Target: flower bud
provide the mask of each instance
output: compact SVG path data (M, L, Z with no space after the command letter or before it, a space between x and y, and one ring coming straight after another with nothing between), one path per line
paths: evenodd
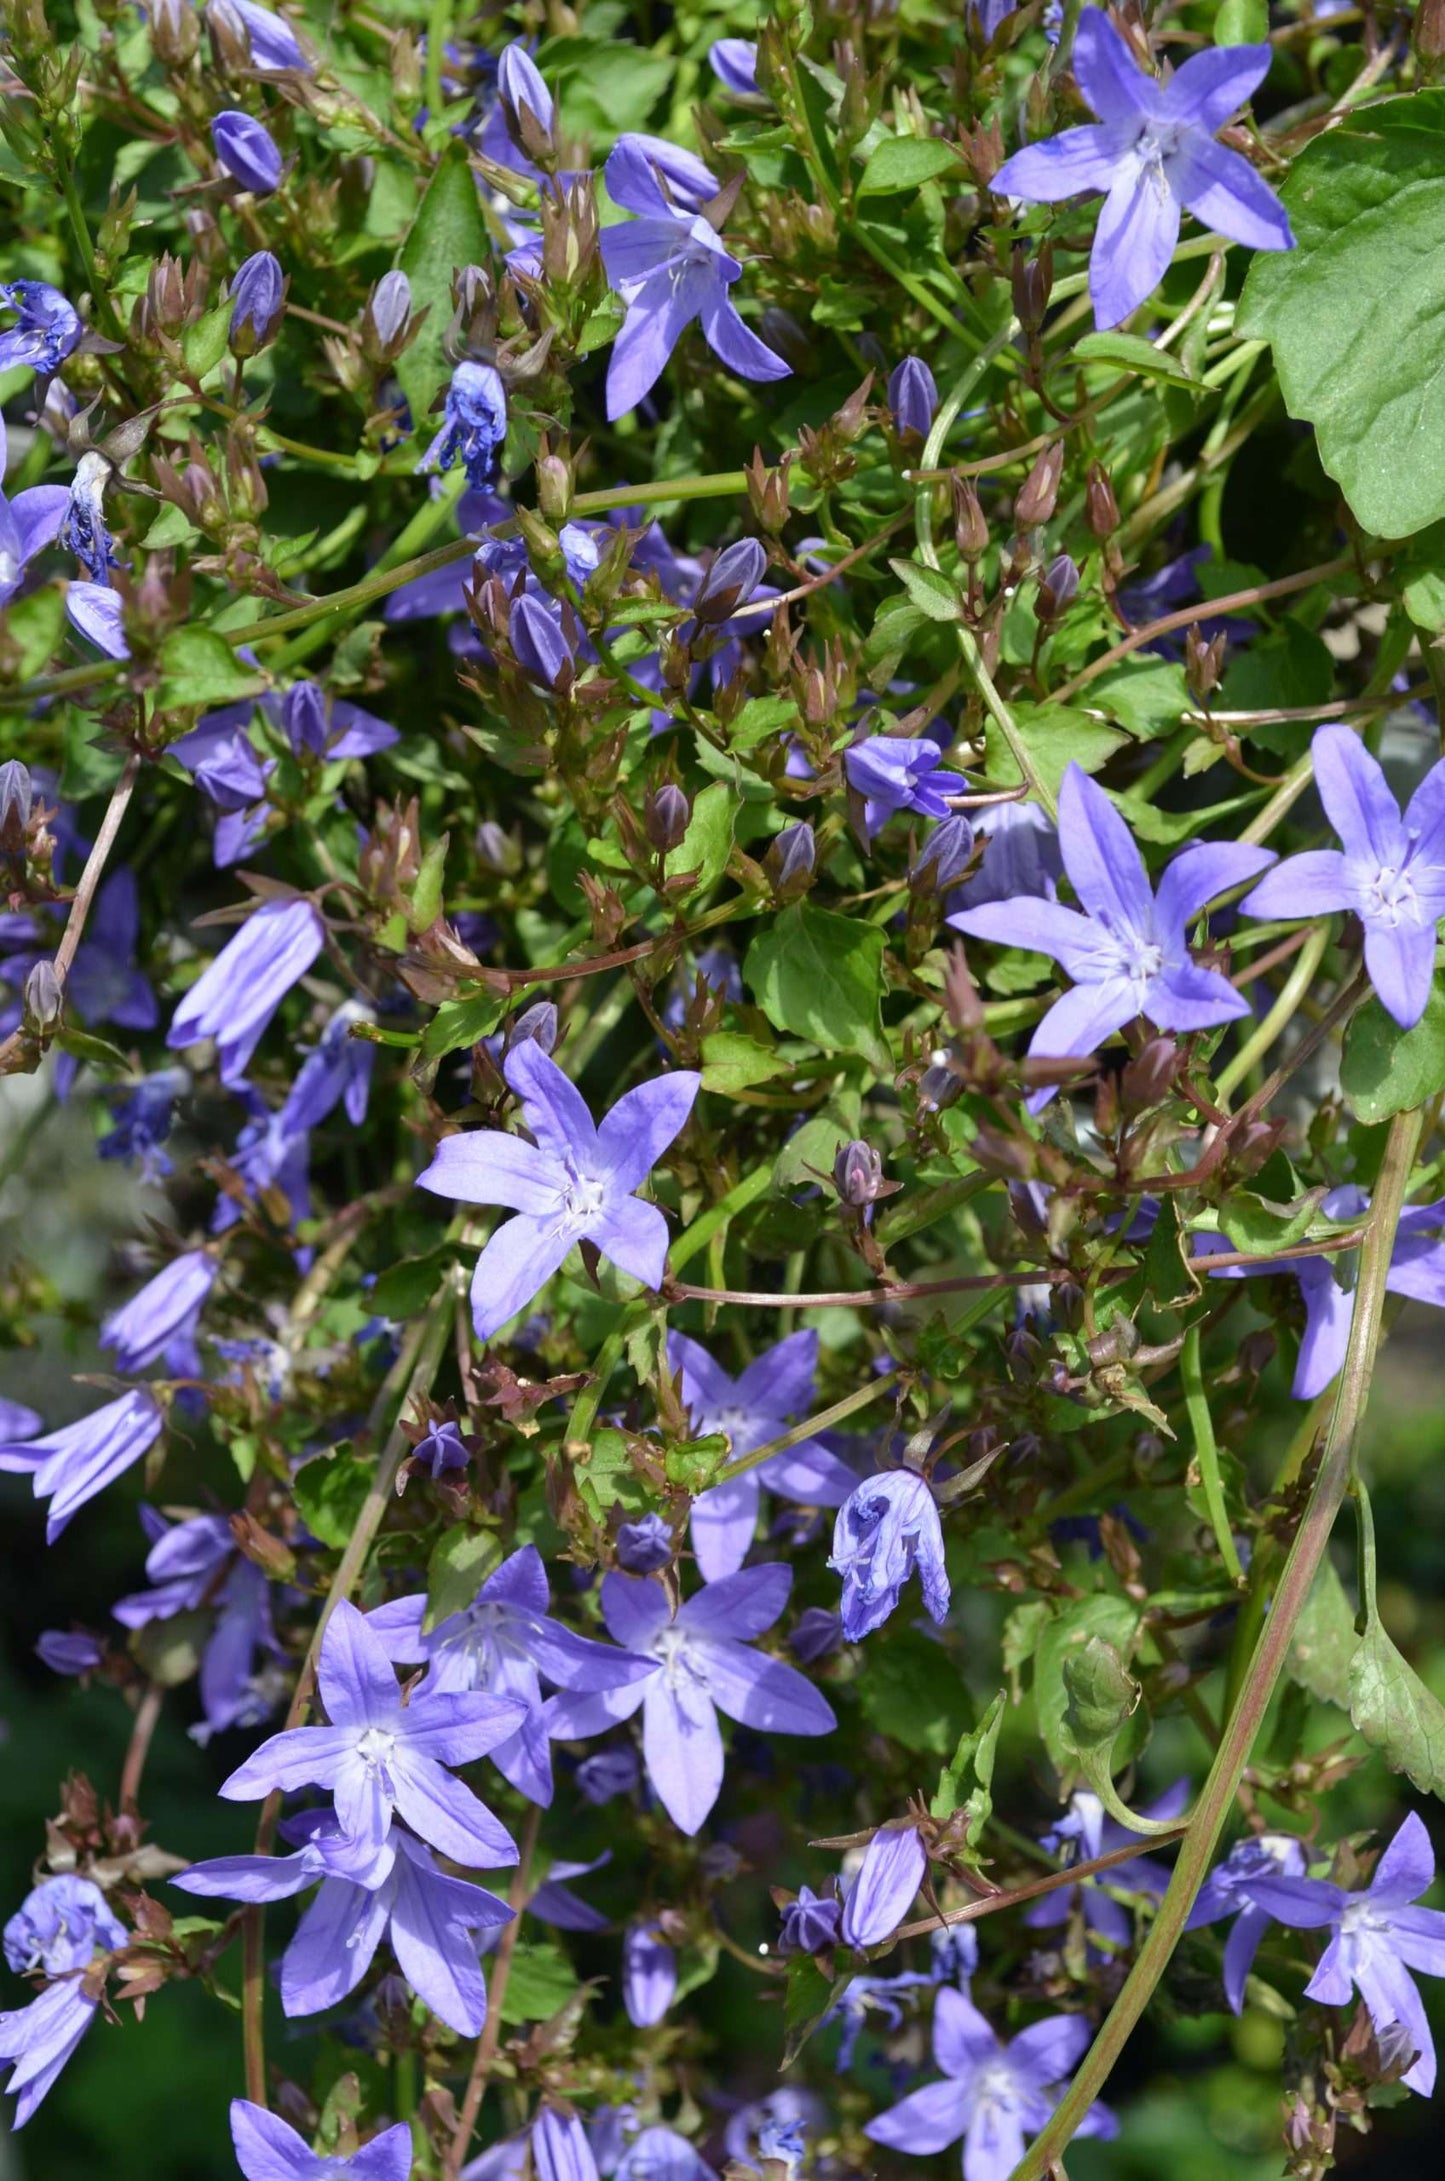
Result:
M841 1616L834 1610L823 1607L810 1607L801 1613L787 1640L795 1656L803 1664L814 1664L838 1650L842 1642Z
M1200 704L1205 706L1221 679L1227 643L1226 633L1222 629L1206 642L1197 623L1186 632L1185 647L1185 676L1190 692Z
M953 473L950 478L955 521L955 537L959 552L966 563L973 564L984 554L989 542L988 526L973 480Z
M805 1885L796 1898L783 1907L779 1949L788 1954L808 1954L818 1952L837 1944L842 1903L831 1893L816 1894Z
M909 871L909 886L918 894L943 894L959 882L973 852L974 838L972 826L965 816L956 814L938 822Z
M405 345L412 328L412 295L410 282L404 270L394 269L385 274L369 295L361 317L360 334L363 351L369 361L379 368L391 363Z
M575 482L573 466L562 456L555 453L539 455L536 465L538 504L542 514L552 526L565 525L571 506Z
M157 59L168 69L182 68L192 58L199 45L201 26L190 0L151 0L149 15L152 49Z
M498 98L508 134L515 148L534 164L549 158L553 151L554 104L549 90L525 46L518 40L505 47L498 66Z
M47 959L36 962L25 979L23 990L23 1020L26 1031L35 1036L47 1037L60 1022L63 1006L62 986L52 962Z
M1015 520L1020 530L1027 531L1040 527L1051 519L1055 510L1063 470L1064 450L1061 443L1053 442L1037 456L1015 502Z
M882 1828L869 1844L860 1869L849 1887L840 1922L840 1935L846 1944L860 1949L883 1943L898 1928L916 1897L927 1866L927 1854L916 1826Z
M624 1935L622 1961L622 1994L628 2018L636 2028L653 2027L662 2020L672 2002L677 1986L677 1959L673 1948L664 1941L655 1924L632 1924Z
M691 803L684 791L675 782L665 782L647 796L644 806L644 829L651 845L661 853L666 853L678 846L685 836L691 816Z
M615 1542L618 1563L628 1573L639 1576L649 1575L670 1564L674 1555L674 1544L669 1526L660 1514L651 1512L632 1522L623 1523L618 1530Z
M756 539L744 538L727 547L715 557L706 571L692 602L694 617L705 626L714 626L727 620L750 598L760 582L766 567L767 556L763 546Z
M476 854L485 867L500 875L513 876L522 868L522 854L518 842L495 821L487 819L478 826L474 843Z
M562 626L560 613L525 592L512 606L509 621L509 634L513 652L518 664L529 679L555 693L564 693L571 688L575 673L575 661Z
M0 851L15 855L23 854L26 831L29 825L33 804L33 785L28 769L21 761L12 759L0 765Z
M1125 1112L1135 1114L1145 1111L1160 1103L1167 1094L1174 1077L1179 1057L1177 1044L1172 1037L1156 1036L1148 1041L1141 1051L1126 1064L1119 1078L1120 1097Z
M242 188L259 196L273 193L280 184L283 171L281 155L266 127L240 109L225 109L214 118L211 125L212 143L221 166Z
M232 309L228 340L232 352L238 359L249 357L274 339L283 319L287 284L278 260L271 252L263 250L246 259L237 271L229 290Z
M798 821L775 836L763 860L763 868L771 883L777 900L782 904L797 898L807 891L813 880L816 850L813 828L807 821Z
M908 356L896 367L888 382L888 402L899 431L926 438L934 420L938 403L936 383L927 365L916 357Z
M1096 461L1090 468L1086 492L1086 517L1090 533L1101 543L1108 539L1119 526L1120 516L1110 478L1101 464Z
M1015 245L1011 265L1011 283L1014 312L1026 334L1036 334L1043 324L1051 291L1053 274L1051 244L1043 242L1036 257L1030 258L1022 245Z
M881 1155L875 1148L856 1138L841 1145L835 1157L833 1179L840 1200L853 1209L860 1210L876 1201L880 1197L893 1193L895 1187L884 1180Z
M559 1019L556 1004L548 1000L538 1000L525 1007L506 1028L505 1049L509 1052L525 1041L535 1042L543 1052L549 1055L554 1051L559 1033Z
M1080 578L1078 567L1068 554L1060 554L1051 561L1039 583L1036 604L1037 618L1044 624L1052 623L1060 617L1078 594Z

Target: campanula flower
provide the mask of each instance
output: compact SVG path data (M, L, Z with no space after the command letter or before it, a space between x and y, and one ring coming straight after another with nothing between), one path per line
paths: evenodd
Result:
M95 1957L127 1945L129 1935L110 1910L100 1887L79 1876L64 1875L43 1880L4 1926L3 1940L6 1963L17 1974L41 1973L53 1980L26 2007L0 2012L0 2060L16 2062L7 2087L17 2100L14 2127L22 2127L48 2092L91 2025L99 2005L98 1996L89 1996L76 1972L87 1969Z
M32 1473L34 1497L48 1499L47 1543L53 1543L82 1505L87 1503L149 1451L164 1429L164 1412L147 1389L135 1389L71 1424L27 1442L0 1443L0 1471Z
M976 907L1025 895L1053 901L1063 869L1057 831L1041 806L1031 801L1012 801L981 808L972 820L976 831L985 835L985 846L977 869L949 907Z
M606 391L607 417L612 421L634 409L651 390L687 325L699 318L706 341L728 369L749 380L772 381L791 374L789 366L745 326L727 292L743 271L700 208L716 194L717 184L708 169L690 155L653 138L623 134L608 156L603 177L612 200L636 218L602 230L601 245L607 277L628 308L609 361Z
M857 1486L836 1517L829 1566L843 1577L842 1622L845 1639L855 1643L884 1623L898 1605L904 1585L915 1571L919 1575L925 1608L935 1623L941 1625L949 1609L950 1592L938 1509L926 1480L912 1471L901 1469L874 1476Z
M289 24L279 14L259 4L259 0L211 0L208 14L225 13L239 23L249 44L251 64L260 72L280 72L292 69L307 73L312 72L305 54Z
M881 1827L869 1843L860 1866L847 1889L842 1908L840 1930L844 1943L861 1950L890 1939L914 1902L927 1867L927 1855L916 1825Z
M1305 1878L1308 1864L1301 1842L1290 1834L1266 1833L1242 1840L1210 1875L1195 1901L1185 1928L1199 1928L1233 1915L1235 1919L1224 1948L1223 1981L1227 2002L1237 2015L1243 2011L1246 1980L1272 1915L1254 1901L1252 1888L1256 1879L1278 1877Z
M1188 1032L1247 1016L1249 1003L1220 973L1197 966L1189 952L1187 932L1212 899L1262 872L1274 859L1271 851L1241 843L1204 843L1187 848L1166 867L1156 892L1151 888L1142 857L1122 817L1099 785L1072 762L1065 772L1059 799L1059 831L1063 863L1083 909L1028 896L969 908L947 919L956 929L996 943L1045 953L1062 962L1075 987L1052 1005L1033 1034L1029 1055L1059 1058L1091 1054L1104 1039L1141 1014L1158 1029ZM1036 1092L1029 1103L1036 1111L1053 1093Z
M318 911L308 900L267 900L240 928L179 1002L166 1042L173 1049L185 1048L209 1037L218 1043L221 1082L230 1089L242 1082L258 1041L287 992L309 969L324 945L325 929Z
M629 1925L623 1939L621 1988L627 2017L635 2027L650 2028L662 2021L676 1993L678 1977L676 1951L664 1939L654 1923L640 1922Z
M273 253L264 249L251 255L239 266L227 292L232 305L228 339L234 352L249 356L273 339L279 328L284 311L286 284L280 263Z
M632 1793L638 1784L639 1768L635 1752L628 1747L602 1751L586 1759L576 1768L575 1783L584 1800L593 1807L601 1807L619 1795Z
M904 358L895 368L888 381L888 405L900 430L925 439L932 425L938 404L936 383L927 363L911 355Z
M427 1687L414 1692L406 1705L386 1651L364 1615L344 1599L333 1609L321 1648L318 1683L329 1725L295 1727L269 1738L225 1780L219 1791L225 1799L243 1801L312 1784L331 1789L350 1858L346 1874L373 1885L389 1865L388 1832L394 1810L419 1836L464 1866L488 1868L516 1862L516 1844L487 1807L446 1769L484 1756L522 1724L526 1707L510 1698L475 1692L446 1694Z
M220 1270L219 1260L209 1251L202 1249L183 1253L161 1269L126 1305L104 1318L100 1334L100 1346L114 1350L114 1367L126 1375L137 1374L159 1359L174 1342L191 1334Z
M310 755L333 763L363 758L394 745L401 738L394 727L346 699L332 695L313 680L301 680L279 697L269 695L261 700L263 710L281 727L298 759Z
M176 1102L190 1091L191 1080L187 1070L176 1067L160 1070L144 1077L130 1087L112 1086L106 1093L115 1127L97 1144L98 1155L104 1159L139 1160L142 1177L153 1182L172 1172L172 1161L159 1147L169 1138Z
M83 1676L101 1666L105 1656L105 1646L100 1640L80 1630L42 1632L35 1645L36 1654L51 1671L69 1676Z
M123 600L117 591L104 585L87 581L71 581L66 588L65 607L67 617L75 628L97 649L112 659L125 660L131 656L123 625Z
M782 1950L789 1953L813 1953L835 1945L838 1941L842 1903L835 1892L816 1893L805 1884L794 1899L782 1909L780 1943Z
M78 345L84 330L79 315L60 290L40 281L20 280L0 284L0 305L16 314L16 324L0 333L0 370L27 367L44 376L53 374Z
M1143 1854L1113 1867L1098 1880L1056 1890L1038 1899L1023 1918L1028 1927L1046 1929L1065 1923L1076 1908L1081 1909L1088 1931L1108 1949L1126 1949L1133 1937L1133 1920L1127 1908L1113 1896L1119 1892L1162 1896L1170 1878L1168 1868ZM1062 1859L1092 1861L1127 1845L1136 1835L1106 1815L1097 1795L1086 1789L1072 1794L1065 1815L1042 1838L1042 1846ZM1181 1779L1143 1810L1142 1815L1161 1822L1178 1816L1190 1800L1190 1782Z
M626 1092L597 1127L577 1089L533 1039L515 1046L502 1064L506 1082L523 1103L523 1116L535 1142L494 1129L445 1137L417 1184L449 1199L508 1207L519 1215L493 1232L478 1260L470 1290L477 1338L486 1341L539 1293L580 1239L587 1239L625 1272L654 1289L662 1279L668 1247L663 1212L633 1194L688 1119L700 1085L700 1074L679 1070Z
M658 2125L641 2130L623 2152L616 2165L617 2181L716 2181L715 2173L691 2143L673 2129Z
M974 846L974 830L967 817L960 813L948 816L935 826L925 842L909 871L909 885L916 892L942 894L956 886L971 858Z
M141 1507L141 1521L152 1544L144 1566L151 1588L118 1599L113 1616L128 1628L137 1629L182 1613L205 1613L211 1618L197 1679L204 1720L189 1732L203 1746L212 1736L237 1726L261 1724L274 1709L280 1693L274 1671L256 1667L257 1652L270 1661L279 1655L271 1617L271 1588L261 1570L239 1553L227 1518L204 1514L172 1525L150 1508Z
M1428 2019L1411 1971L1434 1977L1445 1977L1445 1912L1413 1906L1434 1881L1435 1864L1428 1834L1420 1816L1409 1814L1382 1855L1367 1889L1355 1894L1326 1881L1300 1876L1262 1876L1249 1882L1250 1903L1291 1928L1327 1929L1331 1936L1305 1993L1327 2006L1344 2006L1357 1988L1378 2034L1398 2023L1407 2033L1417 2056L1402 2081L1427 2097L1434 2089L1437 2059Z
M264 125L240 109L224 109L211 122L212 141L218 159L228 175L244 189L258 196L270 194L279 186L283 171L282 155Z
M434 1478L449 1472L463 1471L469 1466L470 1456L458 1422L451 1419L438 1419L414 1445L411 1461Z
M615 1642L656 1662L647 1678L594 1695L560 1695L547 1705L549 1731L556 1738L581 1740L643 1709L643 1756L652 1787L680 1830L692 1836L701 1828L721 1789L724 1759L717 1710L761 1732L815 1735L831 1732L836 1723L831 1707L797 1670L750 1648L782 1611L792 1580L791 1570L777 1562L743 1569L700 1590L671 1615L667 1595L655 1581L608 1573L600 1587L604 1619Z
M753 99L760 96L760 88L757 78L758 47L755 41L733 37L715 40L709 51L709 62L722 89L730 96L739 99Z
M278 1117L281 1129L296 1136L319 1125L341 1103L352 1126L359 1127L366 1118L376 1047L368 1038L352 1036L354 1027L374 1021L373 1011L362 1002L350 999L337 1008L326 1024L317 1045L308 1052Z
M427 1663L425 1690L447 1695L482 1690L515 1700L526 1709L517 1731L490 1749L491 1760L518 1790L543 1807L551 1803L553 1788L549 1741L543 1714L540 1679L567 1690L595 1691L638 1681L653 1670L650 1662L574 1632L549 1616L549 1594L544 1564L534 1545L527 1545L512 1554L483 1583L472 1604L423 1634L427 1600L421 1593L382 1604L368 1616L368 1624L390 1659L401 1664Z
M692 595L691 603L694 618L705 626L713 627L728 622L757 592L767 565L766 551L756 538L744 538L734 542L715 555L709 563Z
M465 360L457 365L445 397L443 424L418 467L422 470L450 471L460 461L473 488L481 490L491 483L507 430L507 397L501 378L491 365Z
M20 588L30 561L56 540L69 505L69 493L59 485L37 485L20 492L10 501L0 488L0 608L9 602ZM3 418L0 418L0 483L8 462ZM1 348L7 336L0 335Z
M1276 196L1242 155L1213 141L1216 133L1252 94L1270 69L1270 44L1213 47L1189 57L1165 85L1141 70L1103 10L1087 6L1081 14L1072 52L1073 74L1100 124L1065 130L1060 136L1026 147L1003 164L990 186L997 195L1050 204L1084 193L1107 192L1090 259L1090 292L1099 328L1117 327L1158 286L1174 254L1183 210L1191 211L1207 226L1252 249L1281 250L1294 246L1288 219Z
M796 1657L804 1664L811 1664L838 1651L843 1640L841 1616L835 1610L819 1607L809 1607L800 1615L788 1638L789 1645Z
M194 728L168 746L167 755L176 759L198 784L220 813L213 841L213 860L219 869L238 861L260 837L266 814L265 799L268 781L275 770L276 759L260 757L247 732L254 711L250 699L201 716Z
M1365 965L1380 1001L1397 1023L1408 1029L1420 1020L1431 991L1438 922L1445 913L1445 759L1433 766L1413 794L1403 815L1380 766L1351 728L1330 725L1316 731L1311 746L1316 786L1342 849L1317 850L1286 858L1256 886L1241 905L1245 913L1268 918L1313 918L1339 911L1353 912L1363 924Z
M497 84L498 101L512 145L529 162L551 143L554 119L554 102L547 86L524 43L515 40L504 48L498 63Z
M321 2157L312 2152L306 2140L277 2115L239 2098L230 2108L232 2138L238 2165L247 2181L409 2181L413 2160L412 2127L402 2121L380 2132L351 2156Z
M1084 2016L1050 2016L1030 2026L1004 2045L969 1998L951 1986L939 1989L933 2024L933 2055L945 2078L915 2091L864 2128L871 2140L911 2155L930 2157L964 2137L963 2181L1007 2181L1022 2158L1026 2141L1046 2126L1061 2087L1089 2045L1093 2031ZM1118 2125L1105 2107L1091 2106L1076 2133L1111 2137Z
M935 1979L920 1972L903 1972L890 1976L857 1975L850 1978L822 2016L822 2027L837 2023L840 2033L834 2072L845 2074L852 2065L858 2042L876 2016L878 2027L889 2033L901 2027L909 2001L900 1998L900 1993L916 1994L933 1987Z
M575 673L575 657L565 629L560 609L552 602L523 592L511 605L508 633L517 663L530 680L557 694L570 689Z
M93 582L107 586L116 558L116 547L104 517L103 496L112 474L112 466L103 454L93 449L83 454L78 462L57 541L81 561Z
M853 744L844 752L843 763L849 785L864 798L864 826L870 840L895 812L907 811L943 820L950 816L946 795L961 793L966 785L960 775L939 766L940 749L932 739L878 735Z
M0 1444L31 1439L41 1432L44 1420L38 1413L22 1404L0 1397Z
M376 1886L364 1886L330 1868L328 1852L346 1853L346 1844L332 1813L310 1810L282 1823L283 1834L301 1845L291 1856L234 1855L193 1865L171 1881L191 1895L256 1903L290 1898L320 1881L318 1894L301 1919L282 1960L280 1986L284 2012L299 2018L336 2006L359 1986L386 1934L403 1975L435 2015L461 2035L479 2035L485 2021L487 1997L474 1933L495 1931L512 1920L513 1910L486 1889L442 1872L430 1850L402 1827L393 1824L386 1839L389 1868Z
M791 1420L811 1406L815 1398L818 1335L812 1329L794 1334L761 1353L734 1381L696 1340L670 1331L667 1340L668 1368L681 1379L682 1397L696 1436L726 1435L731 1459L739 1459L786 1432ZM692 1504L691 1537L700 1572L709 1583L740 1568L755 1535L763 1485L805 1505L839 1507L857 1483L855 1473L818 1441L808 1439L734 1479L703 1491Z

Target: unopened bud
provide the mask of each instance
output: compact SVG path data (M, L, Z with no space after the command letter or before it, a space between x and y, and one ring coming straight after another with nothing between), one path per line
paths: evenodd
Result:
M284 314L287 281L273 252L263 250L252 255L241 264L229 289L232 308L228 338L232 354L241 359L251 356L275 338Z
M1166 1036L1153 1037L1123 1068L1119 1080L1121 1101L1126 1112L1139 1113L1159 1104L1168 1092L1178 1065L1178 1050L1175 1040Z
M973 829L967 818L959 813L944 819L938 824L920 852L909 873L909 886L919 894L943 894L958 883L971 858L974 844Z
M726 621L752 596L763 576L767 560L765 549L756 539L744 538L727 547L715 557L705 573L692 602L693 615L703 626L714 626Z
M1417 54L1425 61L1435 61L1445 56L1445 0L1419 0L1414 16L1413 41Z
M1191 693L1200 704L1205 706L1221 679L1228 637L1222 629L1206 642L1197 623L1186 632L1185 669L1186 681Z
M973 480L954 473L950 479L955 521L955 537L960 555L969 564L976 562L987 549L989 538L988 525Z
M198 48L201 32L199 20L190 0L151 0L149 15L152 47L157 59L166 67L172 69L183 67L192 57Z
M479 861L490 870L501 875L515 875L522 867L522 851L517 841L494 820L485 820L477 827L474 844Z
M538 1000L522 1010L507 1027L505 1035L505 1049L510 1051L525 1040L535 1042L543 1052L550 1055L555 1047L559 1031L559 1019L556 1004L547 1000Z
M43 959L34 965L25 979L23 990L23 1017L25 1030L35 1036L48 1037L60 1021L63 1007L62 985L52 962Z
M644 829L651 845L661 853L667 853L679 845L685 836L691 817L690 800L680 786L672 782L665 782L646 797L644 808Z
M564 693L571 688L575 670L573 655L561 622L560 611L525 593L512 605L509 623L510 642L519 666L529 679L556 693Z
M1015 521L1022 532L1039 528L1051 519L1055 510L1063 470L1064 452L1061 442L1053 442L1038 455L1015 501Z
M1039 583L1036 605L1037 616L1041 623L1049 624L1060 617L1078 594L1080 579L1077 565L1068 554L1060 554L1051 561Z
M883 1154L855 1136L851 1143L839 1144L837 1155L833 1162L833 1185L842 1201L857 1213L870 1204L876 1204L879 1198L895 1196L902 1183L883 1180Z
M815 840L812 825L805 821L799 821L777 833L763 860L763 867L772 885L775 896L781 904L799 898L812 884L815 865Z
M10 760L0 765L0 851L15 855L22 854L33 805L33 784L27 768L20 760Z
M539 457L536 466L538 503L543 516L554 526L564 523L570 511L575 481L573 467L565 458L556 454L547 454Z
M1100 463L1094 462L1089 472L1086 493L1086 518L1089 530L1095 539L1102 543L1110 537L1119 526L1119 511L1110 478Z
M752 462L745 470L750 505L759 527L771 535L777 536L786 525L790 511L789 469L791 464L791 451L785 454L777 468L768 468L759 449L755 448Z
M1051 292L1053 273L1051 244L1044 242L1035 257L1030 258L1022 245L1015 245L1011 263L1011 283L1014 312L1025 332L1034 335L1043 325Z
M379 365L392 361L400 351L410 330L412 299L410 282L404 270L394 269L384 275L369 296L360 321L363 346L369 357Z
M937 410L938 400L935 379L925 362L915 356L907 356L895 369L888 382L888 404L900 432L911 433L922 439L927 437Z

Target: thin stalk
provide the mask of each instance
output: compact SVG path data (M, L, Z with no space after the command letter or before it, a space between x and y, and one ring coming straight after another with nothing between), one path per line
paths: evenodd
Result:
M726 1484L776 1455L804 1442L819 1432L832 1428L891 1389L889 1377L880 1377L764 1444L730 1462L718 1472L713 1481L714 1485Z
M1195 1808L1168 1888L1124 1988L1050 2121L1016 2167L1010 2181L1040 2181L1055 2168L1101 2090L1166 1969L1208 1870L1330 1536L1349 1481L1356 1437L1365 1412L1379 1342L1391 1253L1421 1131L1421 1113L1414 1109L1393 1119L1373 1201L1349 1342L1320 1468L1237 1701L1222 1735L1219 1751Z
M528 1810L517 1868L507 1897L514 1916L502 1929L491 1974L486 2019L478 2041L454 2135L445 2155L443 2171L446 2181L455 2181L468 2151L500 2036L502 2013L523 1908L530 1883L530 1871L540 1823L541 1809L534 1805Z
M1332 919L1324 919L1307 937L1292 970L1268 1012L1232 1060L1217 1074L1215 1088L1219 1104L1227 1110L1229 1094L1243 1081L1294 1018L1305 994L1309 991L1333 935Z
M1216 1441L1202 1371L1200 1327L1196 1324L1186 1332L1180 1363L1185 1402L1193 1436L1195 1454L1216 1543L1232 1583L1242 1587L1245 1577L1228 1519Z

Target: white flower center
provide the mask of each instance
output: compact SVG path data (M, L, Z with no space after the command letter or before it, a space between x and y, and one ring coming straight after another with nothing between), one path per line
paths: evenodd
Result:
M396 1735L391 1731L371 1726L359 1737L356 1747L356 1753L367 1765L376 1768L384 1767L394 1755L396 1744Z
M672 1689L685 1685L705 1688L705 1680L690 1655L690 1649L685 1633L677 1628L670 1628L663 1631L653 1646L654 1654L659 1660L667 1686Z
M1394 1929L1390 1915L1366 1897L1347 1906L1341 1913L1339 1928L1342 1936L1353 1937L1388 1934Z
M591 1223L604 1204L606 1192L604 1182L592 1176L576 1174L569 1169L568 1182L561 1199L563 1222L578 1231Z
M1384 865L1364 885L1362 905L1365 915L1393 927L1406 923L1419 924L1422 920L1418 895L1407 866Z
M1164 950L1156 940L1126 924L1118 923L1106 914L1095 916L1093 920L1107 936L1099 945L1100 963L1105 972L1121 978L1133 985L1141 1000L1148 985L1161 974L1164 964Z

